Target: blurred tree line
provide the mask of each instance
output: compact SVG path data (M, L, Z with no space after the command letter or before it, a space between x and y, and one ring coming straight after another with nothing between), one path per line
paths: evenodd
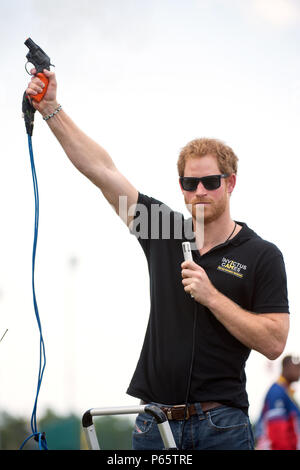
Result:
M81 417L72 414L67 416L59 416L52 410L48 409L45 413L38 421L38 432L45 432L47 444L49 450L86 450L88 449L81 422ZM131 437L134 424L130 418L113 416L103 416L105 417L94 418L94 423L101 450L131 450ZM5 412L0 412L0 450L18 450L26 438L31 435L30 424L30 417L27 419L20 417L13 416ZM22 450L38 450L38 444L34 439L30 439Z

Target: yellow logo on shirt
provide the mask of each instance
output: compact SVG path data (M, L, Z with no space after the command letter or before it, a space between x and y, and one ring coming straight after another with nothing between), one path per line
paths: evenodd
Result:
M247 267L247 266L240 263L234 260L226 259L228 258L223 257L222 260L221 264L219 265L217 269L224 272L231 274L239 278L243 278L244 276L244 271L246 271Z

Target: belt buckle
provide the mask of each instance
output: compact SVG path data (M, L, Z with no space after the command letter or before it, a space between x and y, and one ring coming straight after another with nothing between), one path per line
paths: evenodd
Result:
M178 408L176 409L181 409L185 410L186 408L186 415L185 419L188 420L190 416L189 411L189 407L185 405L174 405L174 406L167 409L167 416L168 420L173 420L172 411L173 409Z

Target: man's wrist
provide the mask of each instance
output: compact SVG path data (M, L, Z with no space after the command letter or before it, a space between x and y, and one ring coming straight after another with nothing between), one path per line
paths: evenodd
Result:
M62 108L62 107L60 104L59 106L55 108L55 110L51 113L45 116L43 116L43 120L47 121L55 116Z
M52 102L46 103L40 111L42 115L43 119L44 118L50 115L55 112L55 110L61 105L56 101Z
M208 309L212 311L216 309L219 305L222 298L222 294L215 288L214 288L209 296L207 296L206 301L206 305L205 305Z

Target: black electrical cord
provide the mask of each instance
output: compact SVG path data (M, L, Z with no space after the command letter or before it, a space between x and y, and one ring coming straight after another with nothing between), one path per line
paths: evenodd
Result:
M182 450L184 431L186 421L188 406L190 391L191 382L193 367L195 352L196 335L197 313L198 308L197 303L194 299L194 318L193 323L192 344L192 350L190 368L187 386L185 405L184 420L181 434L181 438L179 448L179 450Z

